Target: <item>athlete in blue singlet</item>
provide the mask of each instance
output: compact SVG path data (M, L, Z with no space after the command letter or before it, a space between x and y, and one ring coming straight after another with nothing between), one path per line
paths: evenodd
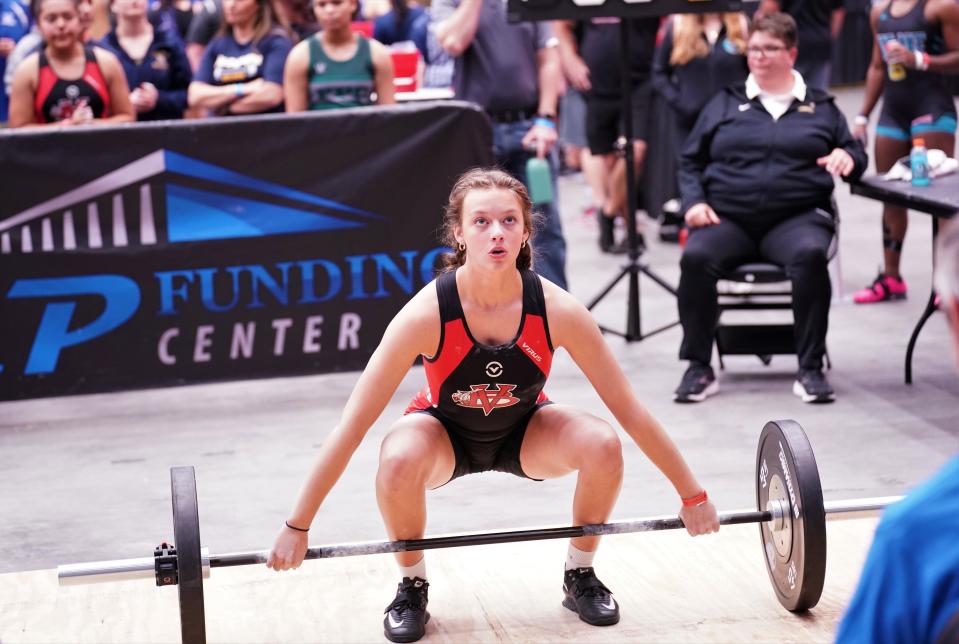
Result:
M959 4L954 0L890 0L877 4L870 14L875 40L871 65L867 73L865 96L854 129L854 135L865 140L868 117L882 94L883 105L876 130L875 157L877 172L886 173L898 159L909 154L914 137L922 137L928 149L939 149L953 157L957 123L954 99L943 83L943 73L959 73ZM871 303L905 298L907 289L900 273L900 257L907 226L907 212L902 208L885 204L883 214L884 269L871 285L853 294L856 303Z
M569 293L532 272L532 205L524 185L503 171L480 169L467 172L454 186L446 212L443 237L454 250L447 258L446 272L415 295L394 318L346 404L339 424L326 440L293 512L277 537L266 565L279 571L300 566L307 548L307 530L320 506L415 359L423 356L427 386L383 440L376 482L377 498L389 537L395 541L422 538L426 522L426 492L465 474L494 469L537 480L578 472L572 517L576 526L607 521L622 482L623 463L620 438L608 423L579 409L547 401L543 392L555 350L565 348L628 434L672 483L683 502L680 516L692 536L718 530L717 513L672 441L636 398L588 310ZM592 625L610 625L619 621L619 607L610 590L597 578L591 563L600 538L592 536L571 539L564 574L564 606ZM422 552L396 553L402 580L383 620L385 637L394 642L414 642L425 634L428 580Z

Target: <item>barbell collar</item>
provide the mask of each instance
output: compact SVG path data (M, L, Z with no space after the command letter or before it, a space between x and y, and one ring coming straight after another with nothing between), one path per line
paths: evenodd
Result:
M154 580L156 576L154 557L143 557L118 560L59 565L57 569L59 586L80 585L121 581L137 580L141 579ZM203 547L201 551L203 578L206 579L210 577L211 559L209 548Z

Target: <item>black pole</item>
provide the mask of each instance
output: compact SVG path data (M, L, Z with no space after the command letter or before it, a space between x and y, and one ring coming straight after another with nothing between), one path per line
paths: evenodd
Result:
M595 524L498 532L441 536L421 539L384 542L363 542L350 544L310 547L304 559L316 559L469 546L589 536L682 529L686 528L678 516L656 517L604 524ZM247 552L209 556L210 567L228 567L244 565L263 564L266 559L266 552ZM768 522L774 517L770 511L747 511L719 515L719 524L727 525Z
M625 140L624 149L625 173L627 201L626 206L626 219L628 251L630 266L628 287L627 318L626 330L624 337L628 342L642 340L639 289L639 274L635 269L639 255L635 216L637 205L635 165L633 149L632 88L630 65L629 18L620 17L620 65L624 135Z

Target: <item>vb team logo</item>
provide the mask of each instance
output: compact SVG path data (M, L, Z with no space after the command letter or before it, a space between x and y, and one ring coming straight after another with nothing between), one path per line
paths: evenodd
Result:
M473 409L482 409L486 417L495 410L512 406L520 402L519 398L511 394L517 385L511 384L500 384L494 385L484 384L470 385L470 391L455 391L451 397L453 402L460 406Z

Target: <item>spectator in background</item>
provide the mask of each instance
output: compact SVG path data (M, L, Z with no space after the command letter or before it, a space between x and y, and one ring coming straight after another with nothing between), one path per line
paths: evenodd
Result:
M855 121L854 135L865 143L869 117L881 95L883 100L876 130L874 149L876 169L880 173L888 172L899 158L909 155L914 137L923 137L927 149L938 149L953 157L956 142L957 112L946 74L959 72L959 4L954 0L901 0L875 4L869 16L874 38L871 63L867 73L862 105ZM854 293L853 299L858 305L905 299L908 287L900 272L902 249L908 226L907 209L891 204L883 204L882 243L883 266L872 284Z
M952 457L938 473L899 502L888 507L880 520L856 590L839 627L836 640L840 644L959 643L959 550L956 546L956 537L959 533L959 455ZM950 221L939 235L935 287L948 318L954 358L959 362L959 222Z
M314 11L309 0L273 0L273 7L280 25L293 35L295 43L305 40L317 32L320 28L314 15Z
M744 82L748 73L745 54L748 25L745 15L738 13L708 13L704 14L678 14L667 20L661 41L656 50L652 71L652 83L657 92L671 108L675 118L677 154L681 149L703 107L722 88ZM677 238L682 222L681 214L670 216L668 208L663 208L664 217L660 233L662 237Z
M594 18L586 24L580 51L589 71L590 87L587 93L587 137L591 153L602 157L606 166L607 178L606 198L598 217L600 249L604 252L622 253L627 251L625 240L617 245L614 239L614 221L616 217L626 217L627 193L625 153L616 147L620 137L628 136L632 139L635 179L638 184L643 171L651 109L652 88L650 76L660 18L628 18L629 38L628 64L632 94L630 98L632 132L625 131L620 57L624 55L620 41L620 18ZM640 196L635 207L641 207L643 200Z
M552 24L558 40L558 48L562 70L567 81L567 88L560 100L560 122L559 135L561 143L568 148L563 153L576 158L567 160L567 165L578 167L582 172L590 189L592 205L586 211L598 214L608 198L608 173L604 159L590 152L586 131L586 94L591 88L589 68L579 54L584 30L584 23L580 21L557 21Z
M718 314L716 282L722 273L747 261L762 260L782 266L791 281L794 334L799 369L792 391L806 403L828 403L835 395L822 370L831 294L827 257L836 232L831 202L835 176L858 178L866 168L867 159L861 143L852 138L843 114L826 91L805 86L802 76L792 68L797 56L796 22L787 14L776 13L755 20L747 49L750 73L745 84L723 89L703 109L685 145L681 160L680 183L685 220L690 232L681 260L678 305L683 334L679 358L690 362L675 393L675 402L700 402L720 389L710 363Z
M830 83L832 51L833 42L841 33L846 12L842 0L761 0L759 7L755 13L754 19L777 12L784 12L792 16L796 21L798 30L799 56L794 67L803 77L808 87L827 89Z
M176 33L171 33L160 27L154 27L147 15L147 0L112 0L111 8L116 17L116 27L105 37L105 43L115 51L123 68L130 91L130 99L139 121L182 119L187 100L187 92L192 76L191 70L182 45Z
M207 48L188 91L189 106L209 110L218 115L254 114L283 111L283 66L292 46L290 39L277 23L270 0L223 0L222 4L225 23L220 36L213 40Z
M407 0L391 0L392 8L389 12L376 18L374 22L374 39L386 45L391 45L401 42L410 41L415 44L423 59L426 60L428 55L427 42L427 35L430 19L425 9L414 2Z
M105 49L84 44L80 15L76 0L34 0L33 9L45 46L25 59L16 71L10 105L10 126L51 125L65 126L132 121L134 116L122 67L116 57Z
M485 110L493 124L494 154L497 164L529 187L525 169L528 160L535 156L547 159L551 170L554 200L536 206L544 212L543 224L536 232L538 251L534 270L562 288L566 288L566 243L563 236L557 201L556 180L559 164L553 148L557 140L556 123L558 99L563 81L555 39L550 24L541 22L509 23L506 17L506 3L495 0L434 0L431 6L438 43L455 58L454 89L457 98L475 103Z
M194 9L194 13L185 40L185 51L194 73L198 69L206 48L219 32L223 24L223 12L220 0L200 0L198 4Z
M425 66L423 77L423 86L427 88L439 88L448 89L452 87L455 64L454 60L446 50L439 44L436 34L435 25L432 21L430 8L428 11L429 18L427 26L426 44L427 50L424 56Z
M194 15L193 0L151 0L149 7L150 21L157 27L167 30L170 35L175 35L184 43Z
M29 33L33 22L29 8L22 0L0 0L0 75L5 74L8 58L13 52L18 41ZM8 90L4 87L0 87L0 125L8 120Z
M314 11L321 28L321 32L296 45L287 59L284 72L284 93L287 112L366 106L373 103L372 94L376 93L376 103L381 105L394 103L393 66L389 50L380 43L351 30L351 17L356 9L356 0L314 0Z

